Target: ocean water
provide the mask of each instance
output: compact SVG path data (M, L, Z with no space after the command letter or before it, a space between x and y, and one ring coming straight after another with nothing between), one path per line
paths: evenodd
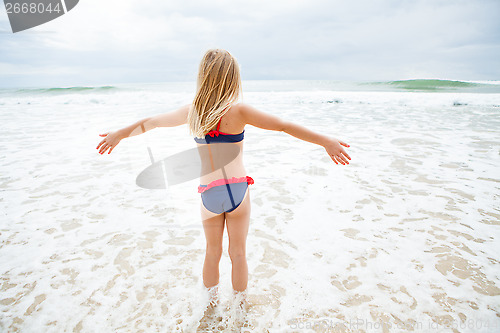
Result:
M0 89L0 217L0 310L0 331L5 332L131 332L175 332L218 331L264 332L498 332L500 328L500 85L496 82L464 82L437 80L355 83L320 81L245 81L243 101L270 113L349 143L350 165L344 166L333 163L323 148L281 133L246 127L244 154L246 169L255 182L251 187L252 214L247 242L249 311L237 312L233 303L227 233L220 268L221 303L212 314L205 312L206 300L202 280L205 240L199 214L197 179L163 189L147 190L136 185L136 176L152 162L195 147L186 126L157 129L122 141L109 156L97 154L98 134L123 127L140 119L188 104L194 95L194 83L139 84L98 87Z

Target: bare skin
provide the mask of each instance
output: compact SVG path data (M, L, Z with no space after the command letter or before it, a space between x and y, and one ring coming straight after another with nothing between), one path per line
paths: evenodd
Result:
M201 214L206 240L206 252L203 270L203 281L206 288L213 287L219 283L219 264L222 253L222 243L225 223L229 239L229 254L232 264L232 279L233 291L245 291L248 283L248 267L246 257L246 244L251 210L249 189L247 189L244 200L236 209L229 213L216 214L209 211L201 204ZM350 147L347 143L332 137L325 136L310 130L303 126L283 120L278 117L260 111L248 105L240 103L235 105L222 117L220 131L227 133L234 134L242 132L247 124L263 129L284 132L299 139L322 146L333 161L337 164L347 165L351 159L343 147ZM186 105L175 111L142 119L132 125L113 132L99 134L103 138L96 148L100 154L110 153L122 139L140 134L157 127L171 127L186 124L190 105ZM236 176L246 175L242 160L237 158L230 169ZM212 179L204 179L205 184ZM221 176L214 175L214 180Z

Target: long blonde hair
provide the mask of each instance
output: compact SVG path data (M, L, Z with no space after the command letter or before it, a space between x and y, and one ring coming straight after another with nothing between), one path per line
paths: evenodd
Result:
M188 125L191 133L197 137L202 138L216 125L224 114L228 111L230 104L238 100L241 92L241 81L239 67L237 61L228 51L220 49L210 49L205 54L200 64L197 82L197 92L188 115Z

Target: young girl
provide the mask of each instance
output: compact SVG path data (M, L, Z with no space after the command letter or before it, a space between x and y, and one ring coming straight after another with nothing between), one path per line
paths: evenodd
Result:
M103 139L97 147L99 154L110 153L122 139L143 133L157 127L170 127L182 125L187 123L199 149L202 165L199 190L201 194L201 214L206 240L206 252L203 269L203 282L211 296L211 306L218 303L217 291L219 282L219 263L222 253L224 223L229 237L229 247L228 251L232 264L232 286L235 294L241 293L245 299L248 277L248 270L246 258L246 242L250 217L250 198L248 185L254 182L247 174L243 164L242 153L245 125L252 125L262 129L285 132L299 139L323 146L327 153L336 164L348 165L350 158L342 146L349 147L345 142L316 133L302 126L260 111L249 105L237 103L241 93L241 83L239 67L234 57L227 51L220 49L213 49L206 52L200 64L197 82L197 91L193 102L175 111L143 119L125 128L100 135ZM226 166L222 161L231 160Z

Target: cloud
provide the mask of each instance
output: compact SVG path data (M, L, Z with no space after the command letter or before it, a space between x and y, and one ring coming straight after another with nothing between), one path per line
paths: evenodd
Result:
M216 0L212 1L109 0L105 1L87 0L79 3L75 9L58 19L28 31L13 35L0 33L0 62L20 65L51 68L54 85L60 81L56 67L66 71L71 67L80 74L74 78L74 84L112 84L118 82L192 80L203 52L210 47L223 47L235 54L241 65L243 77L247 79L321 79L344 80L383 80L416 77L436 77L476 80L498 79L500 75L500 23L495 16L500 10L500 2L494 0L477 2L471 1L382 0L378 1L285 0L265 1ZM0 14L0 30L8 30L8 21ZM12 72L8 84L15 82L23 85L25 75L12 82ZM4 81L0 71L0 85L6 85ZM34 74L31 81L36 81L39 74Z
M4 63L0 62L0 74L7 76L20 76L43 75L50 75L56 72L62 75L73 75L78 74L78 69L73 67L51 66L42 67L38 66L34 66L29 64L20 64Z

